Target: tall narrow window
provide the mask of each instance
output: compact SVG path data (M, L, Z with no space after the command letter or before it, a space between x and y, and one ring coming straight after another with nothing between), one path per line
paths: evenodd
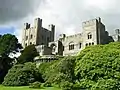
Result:
M27 44L27 42L25 45L26 48Z
M65 48L63 45L63 52Z
M88 35L88 39L92 39L92 34L90 33L88 33L87 37Z
M82 43L80 43L79 46L80 49L82 47Z
M31 40L33 37L33 35L31 35L30 38Z
M28 40L28 36L26 36L26 40Z

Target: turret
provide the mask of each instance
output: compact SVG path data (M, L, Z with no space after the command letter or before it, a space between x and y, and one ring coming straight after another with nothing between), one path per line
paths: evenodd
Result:
M116 34L120 34L120 29L116 29L115 32Z
M38 18L37 17L34 21L34 27L37 28L42 27L42 19Z
M29 29L30 28L30 24L26 23L24 23L24 29Z
M55 33L55 25L51 24L51 26L50 24L48 28L51 32L51 41L54 41Z

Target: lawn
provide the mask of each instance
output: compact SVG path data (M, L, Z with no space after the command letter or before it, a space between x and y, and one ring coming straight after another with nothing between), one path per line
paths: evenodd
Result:
M32 89L28 87L8 87L0 86L0 90L62 90L57 88L51 87L43 89Z

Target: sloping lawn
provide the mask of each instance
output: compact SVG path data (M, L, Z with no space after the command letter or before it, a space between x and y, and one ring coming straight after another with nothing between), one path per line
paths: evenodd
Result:
M62 90L57 88L51 87L43 89L32 89L28 87L8 87L0 86L0 90Z

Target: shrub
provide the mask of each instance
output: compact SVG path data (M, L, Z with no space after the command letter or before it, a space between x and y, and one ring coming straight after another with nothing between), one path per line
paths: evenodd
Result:
M92 86L92 90L101 90L99 89L104 90L118 90L118 87L120 90L120 81L118 81L111 79L102 79L98 80L98 82Z
M29 85L29 83L32 83L36 81L42 81L41 75L40 74L37 68L36 69L36 65L34 63L28 62L30 63L20 64L16 65L11 68L8 73L5 77L4 80L3 85L8 86L22 86Z
M41 64L39 70L41 71L39 72L43 74L42 75L45 81L50 83L53 84L59 84L61 82L66 81L73 82L74 78L75 78L74 73L75 62L75 58L73 57L66 57L60 60L56 61L54 61L49 63L45 63Z
M98 89L105 88L101 90L115 90L119 89L120 82L119 84L120 76L120 49L120 42L114 42L116 43L112 43L105 45L99 45L88 47L79 53L77 57L75 69L75 74L79 83L80 87L83 88L88 89L92 89L97 90L98 87Z
M73 83L66 81L65 82L61 82L60 86L62 89L63 90L73 90Z
M41 85L44 87L51 87L52 86L51 83L47 82L46 82Z
M39 56L39 54L36 49L34 45L30 45L26 47L19 57L17 62L18 64L22 64L28 62L34 62L34 58L37 56Z
M41 87L41 83L37 81L35 82L30 84L29 88L40 88Z

